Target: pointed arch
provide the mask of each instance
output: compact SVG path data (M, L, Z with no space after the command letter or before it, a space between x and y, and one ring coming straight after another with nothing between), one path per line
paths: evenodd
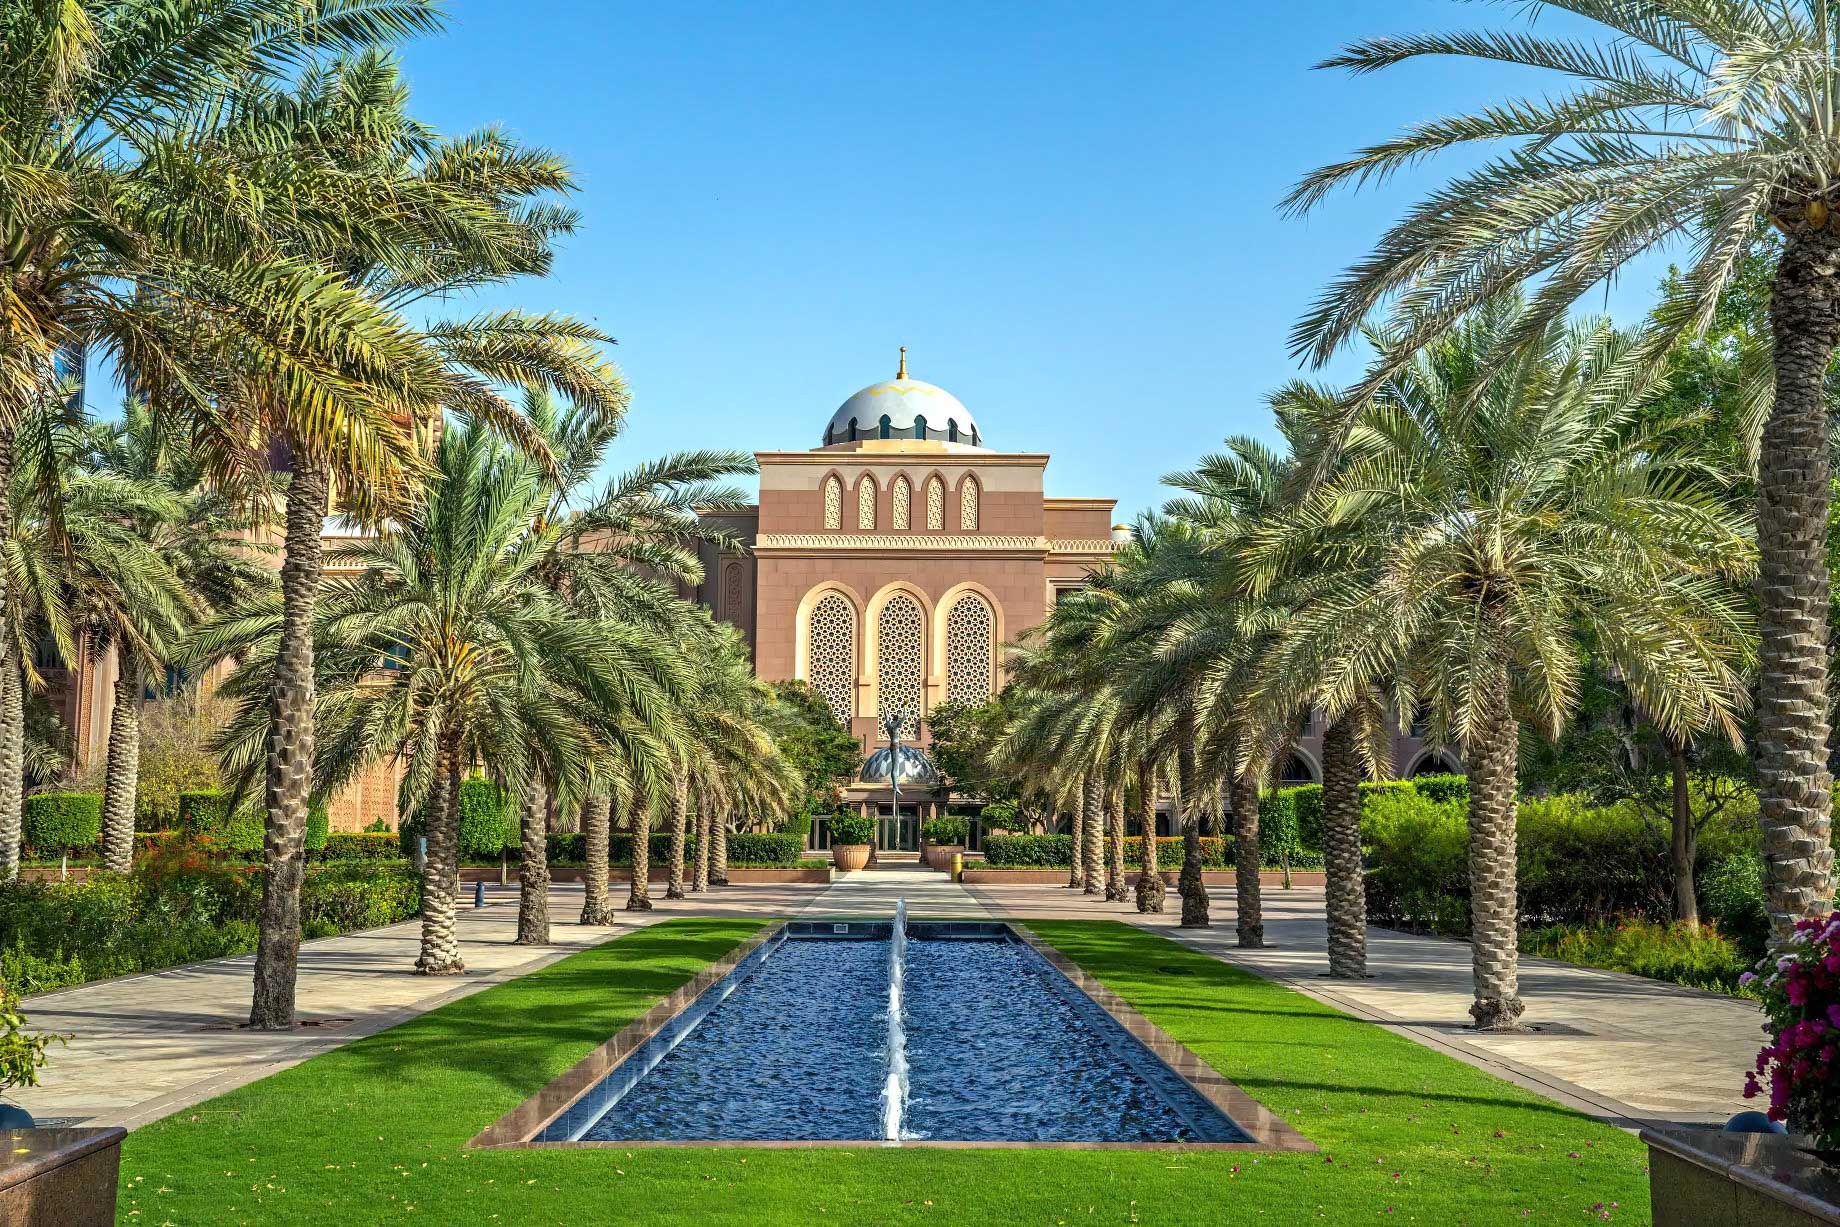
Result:
M1002 608L989 588L969 581L950 588L939 600L933 638L934 674L943 679L944 697L949 701L976 704L987 700L1001 688L998 648L1003 641Z
M908 531L911 526L911 505L912 499L911 484L905 474L898 474L893 481L890 494L891 528L895 531Z
M925 416L921 414L916 414L913 427L913 438L924 441L927 437L927 422Z
M967 472L961 480L959 492L959 518L960 530L966 532L974 532L978 530L981 508L981 487L975 475Z
M871 475L865 472L859 479L857 489L857 525L859 530L872 531L876 526L876 513L877 491L874 480Z
M941 474L935 473L928 477L924 486L925 527L930 531L944 531L945 520L946 484Z
M856 712L863 646L861 601L856 594L844 585L832 583L817 586L806 593L799 606L795 674L821 694L842 727L847 730Z
M879 418L878 431L878 437L885 440L892 438L892 420L890 415L884 414Z
M833 531L841 530L843 510L843 483L839 474L832 473L827 475L822 484L823 525L826 530Z
M928 629L933 620L933 606L922 591L914 585L898 581L881 588L869 602L867 614L867 650L865 656L865 674L873 683L872 709L878 722L890 712L905 712L909 717L903 726L903 737L917 736L917 719L925 714L928 701L926 667Z

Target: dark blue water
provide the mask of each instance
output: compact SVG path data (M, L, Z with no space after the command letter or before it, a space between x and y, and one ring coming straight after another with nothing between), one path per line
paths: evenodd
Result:
M581 1137L585 1140L851 1140L879 1138L883 1042L886 1033L887 941L786 941Z
M1167 1071L1094 1003L1028 947L1011 941L914 941L908 947L907 983L910 1084L904 1130L910 1137L978 1141L1109 1141L1162 1142L1247 1140L1215 1133L1222 1120L1187 1084Z
M903 1134L907 1138L970 1141L1244 1141L1249 1139L1035 952L1014 941L912 940L908 943L906 1023L911 1074ZM885 1073L889 942L794 940L737 972L737 986L660 1058L676 1035L668 1032L651 1042L541 1135L543 1140L876 1140L882 1135L880 1094Z

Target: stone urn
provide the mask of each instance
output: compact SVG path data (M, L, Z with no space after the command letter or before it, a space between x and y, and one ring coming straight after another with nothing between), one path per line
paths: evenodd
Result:
M860 870L866 867L870 858L871 844L840 844L832 843L831 850L833 865L838 871L847 872Z
M929 843L924 852L925 862L929 867L940 871L949 872L955 856L963 854L966 850L965 846L960 844L937 844Z

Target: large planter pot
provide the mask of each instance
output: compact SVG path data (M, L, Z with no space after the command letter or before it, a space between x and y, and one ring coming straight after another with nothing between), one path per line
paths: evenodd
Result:
M1656 1227L1721 1227L1728 1224L1756 1224L1774 1227L1840 1223L1840 1180L1824 1159L1807 1149L1808 1139L1774 1134L1734 1133L1673 1127L1653 1127L1640 1132L1649 1149L1653 1222Z
M871 845L866 844L854 845L845 845L833 844L831 848L833 864L838 871L848 872L863 869L870 861Z
M12 1227L110 1227L115 1221L120 1141L126 1136L122 1128L0 1130L0 1222Z
M923 854L925 862L932 869L950 872L953 856L961 854L967 850L961 845L928 844Z

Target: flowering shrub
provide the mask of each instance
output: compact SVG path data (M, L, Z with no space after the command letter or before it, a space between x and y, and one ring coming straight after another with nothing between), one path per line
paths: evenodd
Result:
M1840 1062L1840 910L1823 919L1797 921L1790 952L1778 958L1765 977L1746 972L1745 983L1754 985L1760 992L1774 1041L1759 1050L1754 1071L1746 1075L1745 1098L1762 1094L1767 1076L1771 1119L1789 1123L1812 1136L1820 1149L1840 1149L1840 1079L1835 1068Z

